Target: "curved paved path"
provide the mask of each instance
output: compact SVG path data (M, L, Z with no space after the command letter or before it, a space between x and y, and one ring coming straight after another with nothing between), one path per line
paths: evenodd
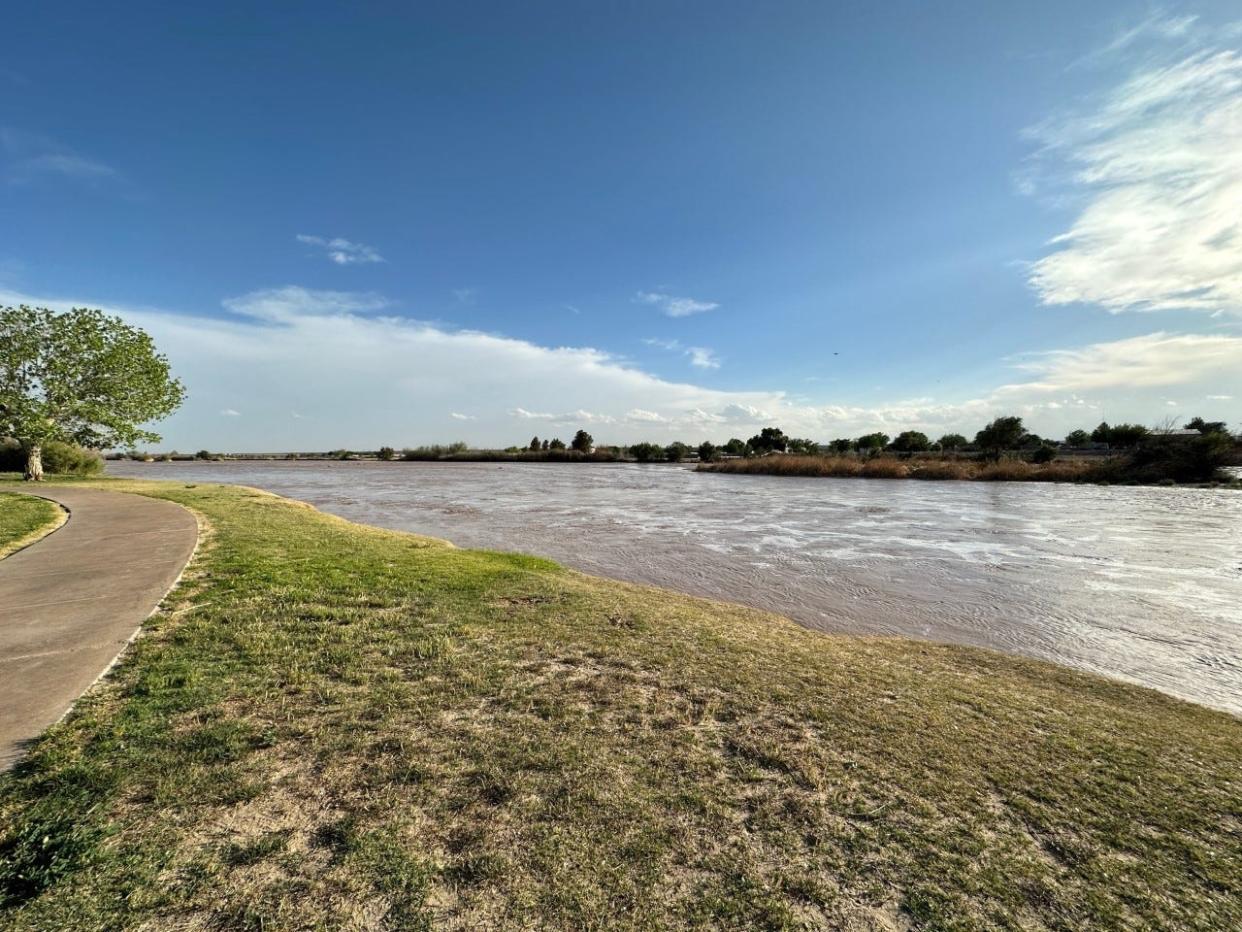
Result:
M179 577L197 543L197 524L191 512L174 503L128 494L81 487L53 485L19 489L57 502L70 512L67 523L40 541L0 561L0 771L12 765L24 752L25 744L60 719L73 703L106 670Z

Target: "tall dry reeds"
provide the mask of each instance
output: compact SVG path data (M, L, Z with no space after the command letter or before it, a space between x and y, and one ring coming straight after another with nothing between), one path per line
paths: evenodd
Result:
M795 455L790 454L732 460L699 466L700 471L803 477L844 477L976 481L1040 481L1065 482L1118 481L1117 466L1113 461L1056 460L1045 464L1034 464L1018 459L1003 459L996 462L968 459L923 457L904 459L888 456L862 458L849 456Z

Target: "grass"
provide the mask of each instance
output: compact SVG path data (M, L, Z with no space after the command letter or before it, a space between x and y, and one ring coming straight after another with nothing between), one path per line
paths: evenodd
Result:
M196 559L173 598L110 676L36 744L27 762L0 780L0 927L12 929L799 928L892 929L1222 929L1242 926L1242 722L1147 690L997 653L893 639L830 637L756 611L589 577L532 557L455 549L438 541L350 524L273 495L233 487L109 481L106 486L169 499L195 509L207 528Z
M35 542L61 525L66 517L64 511L50 501L24 494L0 492L0 559Z

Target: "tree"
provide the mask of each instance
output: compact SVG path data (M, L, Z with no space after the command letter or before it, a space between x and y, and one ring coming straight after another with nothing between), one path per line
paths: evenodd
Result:
M1093 442L1106 444L1110 442L1111 432L1112 429L1106 421L1100 423L1093 431L1090 438Z
M629 453L639 462L649 462L662 460L664 456L664 449L656 444L648 442L643 442L629 446Z
M872 454L877 453L887 445L890 439L888 435L880 432L876 432L859 437L855 442L856 448L861 452Z
M1121 447L1135 447L1148 437L1150 432L1145 426L1136 424L1118 424L1109 429L1107 442L1110 446Z
M670 462L681 462L689 452L690 448L683 442L677 441L668 445L664 450L665 458Z
M711 462L716 459L718 451L716 445L710 441L703 441L697 448L698 457L701 462Z
M819 444L813 440L805 438L792 438L788 440L787 447L787 452L809 455L817 454L819 451Z
M754 451L761 454L779 451L784 452L788 445L788 439L781 429L772 427L765 427L759 434L752 437L748 442L749 447Z
M585 430L579 429L572 440L571 445L572 449L581 453L588 454L592 452L594 445L593 437Z
M542 442L541 447L542 451L547 452L550 447L550 440L545 438Z
M1090 435L1085 430L1077 429L1067 434L1064 442L1066 446L1076 448L1085 447L1091 440Z
M910 430L901 433L893 440L892 447L895 451L909 453L926 451L932 446L927 435L921 432Z
M724 446L723 450L727 455L736 456L744 456L748 450L745 442L739 438L730 438Z
M541 448L541 442L537 435L532 438L529 444L528 449L532 452L538 452Z
M395 457L395 451L393 447L385 446L380 448L377 454L377 458L382 461L392 461Z
M968 442L966 437L957 433L945 433L937 442L942 451L956 451L966 446Z
M1185 429L1192 430L1198 430L1201 434L1218 433L1222 433L1226 432L1226 422L1220 421L1206 421L1200 417L1194 417L1185 424Z
M831 441L829 445L833 452L839 454L844 454L849 452L854 449L854 440L843 438L839 438Z
M988 453L994 459L999 459L1001 452L1018 448L1026 434L1021 418L1016 416L998 417L977 433L975 440L976 445Z
M548 444L548 449L553 450L566 450L566 444L558 438L553 438Z
M185 396L184 384L172 376L167 359L156 351L153 341L147 333L99 310L76 308L64 313L24 306L0 308L0 436L11 436L20 443L26 458L25 479L35 481L43 479L42 448L45 443L59 441L92 448L160 441L160 436L140 426L166 417L180 406Z

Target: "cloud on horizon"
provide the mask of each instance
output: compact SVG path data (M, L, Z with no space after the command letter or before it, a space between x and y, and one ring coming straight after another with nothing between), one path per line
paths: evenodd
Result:
M460 439L496 447L524 442L530 432L588 426L600 442L743 437L776 423L790 434L824 440L877 430L973 431L996 414L1021 414L1040 433L1052 435L1102 419L1148 421L1166 400L1159 392L1171 385L1189 386L1182 397L1242 396L1242 337L1163 333L1022 357L1014 362L1015 371L1031 376L963 400L920 398L862 404L804 404L783 391L727 391L661 379L603 351L589 347L546 347L525 340L372 313L393 306L382 295L285 287L252 292L224 301L235 317L194 316L148 308L104 307L148 331L190 388L187 406L162 425L164 448L266 451L401 446ZM97 302L0 293L0 303L98 307ZM1186 413L1230 418L1227 402ZM245 417L221 416L223 411L245 411ZM313 411L313 421L289 412Z

